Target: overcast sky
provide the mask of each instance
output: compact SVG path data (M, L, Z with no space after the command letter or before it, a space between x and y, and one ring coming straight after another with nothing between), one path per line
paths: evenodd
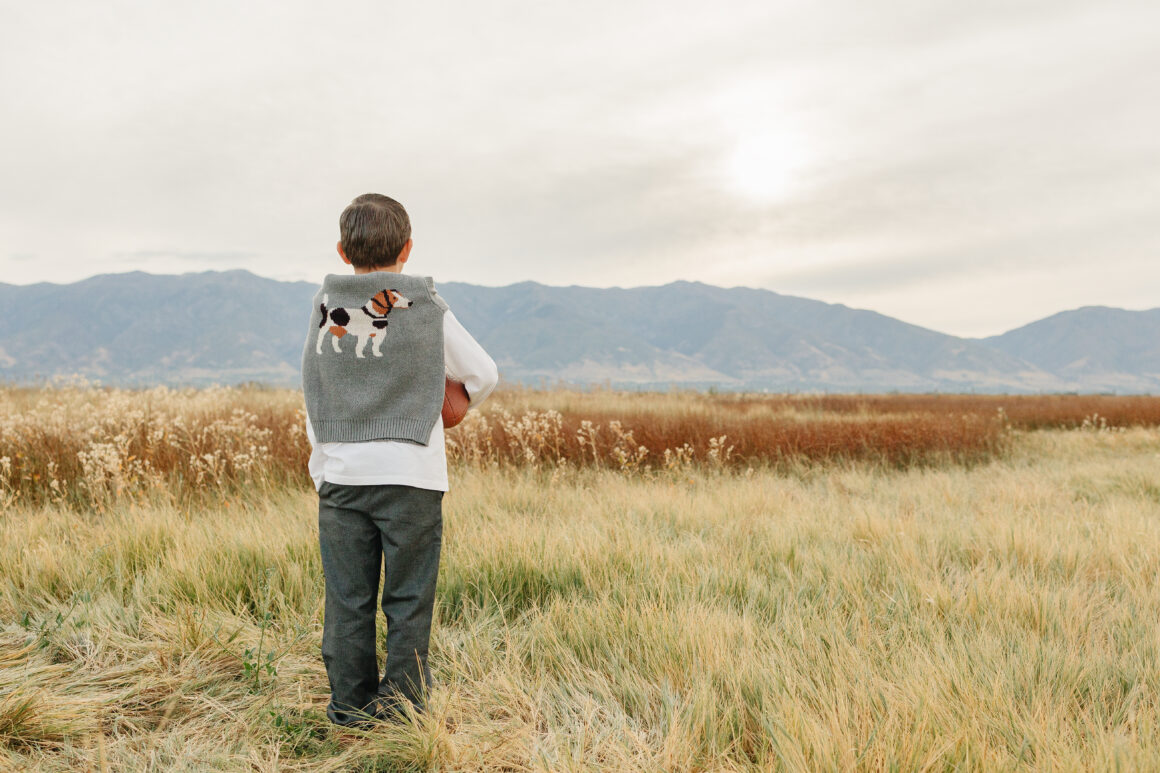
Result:
M372 190L398 198L411 212L415 244L408 272L493 286L529 280L555 285L640 286L687 279L725 286L746 285L869 309L963 337L995 334L1061 310L1095 303L1138 309L1160 307L1160 3L1123 1L895 0L828 2L561 2L106 2L0 4L0 282L70 282L96 274L134 270L163 273L244 268L272 278L314 280L345 269L335 252L338 214L353 196Z

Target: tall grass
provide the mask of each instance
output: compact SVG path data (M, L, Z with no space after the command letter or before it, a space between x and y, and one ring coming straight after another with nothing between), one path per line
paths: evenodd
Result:
M0 390L0 505L15 501L66 505L81 509L106 509L112 502L124 499L182 504L207 491L219 496L244 488L272 489L287 484L303 485L309 446L303 423L304 411L300 392L254 388L209 388L197 390L175 390L164 387L136 390L70 386L61 388L9 388Z
M927 404L923 410L885 404L876 410L820 407L811 401L755 397L670 394L641 395L510 390L500 400L469 416L449 437L451 458L469 461L535 465L552 464L608 466L627 471L670 469L691 463L738 467L792 465L801 462L861 460L897 467L951 463L971 464L992 459L1004 451L1011 427L1002 412L960 412L952 405Z
M1003 455L1013 430L1058 427L1160 426L1160 398L1092 396L825 395L821 396L541 391L512 388L501 391L447 435L451 464L566 469L570 467L612 468L626 474L651 475L695 466L788 469L803 463L861 460L892 467L982 463ZM301 394L293 390L250 387L177 390L164 387L139 390L100 388L82 384L52 388L0 387L0 506L7 502L50 503L100 511L122 498L184 506L199 498L310 485L305 471L309 453Z
M324 718L328 689L320 655L322 592L314 492L290 486L188 507L112 500L104 513L78 517L66 504L11 504L0 518L0 770L420 770L477 771L964 770L1151 770L1160 767L1160 488L1160 430L1017 433L1007 455L976 465L890 467L858 460L809 465L789 474L693 464L677 475L637 475L602 466L460 465L448 493L431 660L436 683L429 715L364 733L335 733ZM251 671L261 641L277 656L259 681Z
M622 415L675 415L760 417L765 416L828 416L839 415L948 416L968 414L988 418L1000 413L1016 429L1077 428L1102 420L1110 427L1160 426L1160 395L1047 394L1039 395L940 394L769 394L674 391L663 393L593 389L585 391L524 389L513 387L506 389L505 402L514 410L559 410L567 414L588 415L596 411Z

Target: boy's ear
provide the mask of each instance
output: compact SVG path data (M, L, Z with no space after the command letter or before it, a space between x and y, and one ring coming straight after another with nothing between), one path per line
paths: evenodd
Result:
M397 258L396 263L401 264L405 263L408 259L413 245L413 239L409 238L401 250Z
M337 250L342 259L345 263L349 264L351 263L350 259L346 256L342 246L341 240L337 244Z

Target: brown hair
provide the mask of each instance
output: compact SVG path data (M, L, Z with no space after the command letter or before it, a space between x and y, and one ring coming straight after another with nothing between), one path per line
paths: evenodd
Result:
M407 241L411 238L411 227L408 214L400 203L384 195L372 193L357 196L341 213L339 221L342 248L354 267L369 268L393 266Z

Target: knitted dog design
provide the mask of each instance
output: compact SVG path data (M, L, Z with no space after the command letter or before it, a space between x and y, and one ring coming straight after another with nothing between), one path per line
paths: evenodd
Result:
M332 344L335 352L342 353L338 341L349 333L359 338L355 350L358 358L365 358L364 352L367 341L371 339L373 354L377 357L382 357L381 346L385 329L388 325L387 315L395 308L410 308L411 301L393 289L383 289L360 308L352 310L342 307L327 309L328 296L324 295L320 308L322 316L319 332L316 343L316 353L322 355L322 340L328 332L333 335Z

